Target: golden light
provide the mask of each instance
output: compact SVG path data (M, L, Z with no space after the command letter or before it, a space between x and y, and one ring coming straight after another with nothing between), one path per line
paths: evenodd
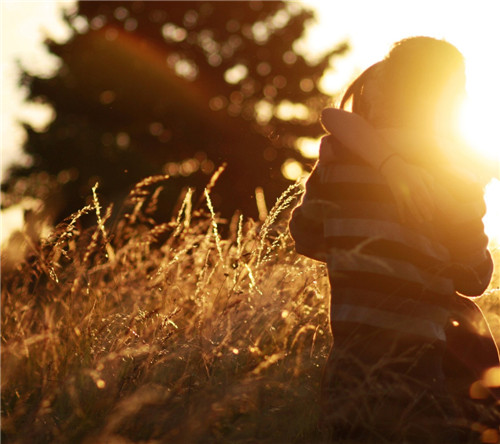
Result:
M469 97L464 101L459 117L459 125L461 133L466 142L491 169L496 178L486 185L485 190L485 199L487 206L487 212L483 220L485 227L486 234L495 242L500 242L500 143L496 134L496 125L499 123L494 121L496 111L492 102L488 95L482 95L473 98Z
M500 89L494 87L500 74L500 65L491 57L495 42L499 40L500 34L496 21L497 2L489 0L478 0L473 7L466 3L460 4L451 0L436 2L432 0L423 0L412 5L394 0L381 0L377 2L327 2L323 0L303 0L303 4L317 10L317 24L307 30L307 37L296 49L308 54L315 53L320 54L344 40L348 40L351 48L346 56L332 59L332 67L321 80L319 87L323 92L337 96L347 87L351 80L369 66L383 58L394 43L406 37L423 35L444 39L455 45L465 57L467 68L467 87L468 97L461 112L460 125L464 138L477 152L477 156L483 156L488 164L499 168L500 150L496 129L499 123L498 104L500 100ZM486 187L485 198L487 206L487 213L484 219L486 233L493 241L500 242L500 182L494 178ZM464 27L470 28L471 32L464 33ZM497 168L496 177L500 178L500 172ZM304 150L309 151L306 144Z
M486 186L485 193L485 198L487 209L486 215L484 216L483 221L485 227L485 231L492 243L496 244L500 243L500 182L498 179L494 179Z
M460 112L459 123L461 133L467 142L477 151L479 155L484 157L488 160L494 162L498 162L500 158L500 143L497 134L497 127L498 123L493 120L498 118L496 107L491 101L488 96L481 99L468 97L464 102Z

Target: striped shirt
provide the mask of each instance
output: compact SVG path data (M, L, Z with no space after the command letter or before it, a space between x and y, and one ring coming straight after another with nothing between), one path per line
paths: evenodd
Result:
M289 226L297 252L327 264L331 288L331 319L334 331L336 325L371 327L420 338L426 342L445 341L445 326L449 321L458 292L468 296L479 295L486 289L492 274L493 264L487 248L488 240L482 223L485 207L481 188L471 186L461 202L453 202L460 207L459 216L450 220L445 213L438 213L432 223L401 223L394 198L380 173L339 143L333 136L326 136L321 143L319 159L306 184L306 189L301 202L293 211Z

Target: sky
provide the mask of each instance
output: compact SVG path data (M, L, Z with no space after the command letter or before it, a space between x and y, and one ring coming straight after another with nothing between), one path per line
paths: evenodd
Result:
M384 56L396 40L413 35L426 35L446 39L458 47L466 57L468 70L468 91L475 110L483 108L487 98L490 103L500 103L500 88L492 88L500 77L500 64L493 55L497 53L496 46L500 40L500 28L496 20L500 11L498 0L477 0L473 2L456 0L420 0L416 1L386 0L328 0L308 0L304 2L317 10L317 23L309 29L306 39L298 46L301 51L308 53L320 53L336 43L348 39L352 47L348 56L337 60L334 68L323 80L324 90L332 93L343 88L354 75ZM31 117L40 128L50 117L50 110L23 104L23 92L15 87L18 72L15 60L20 60L25 67L34 72L47 75L57 67L57 60L49 56L42 44L44 34L60 41L68 37L68 31L60 18L61 8L74 8L74 0L3 0L1 4L2 14L2 86L2 170L14 159L19 157L23 134L15 119ZM470 121L480 120L471 124L477 128L483 121L484 127L495 128L499 116L492 112L482 113L478 110ZM489 145L493 137L485 136L482 145Z
M454 44L465 56L467 64L468 91L470 99L467 116L468 130L479 147L499 153L498 137L493 133L500 119L497 105L500 101L500 88L496 85L500 75L500 64L497 57L500 40L500 28L497 21L500 4L497 0L418 0L308 0L304 2L317 10L317 22L309 28L306 37L296 48L307 54L317 54L346 39L350 42L351 50L347 56L336 61L333 68L323 80L322 85L326 92L340 91L358 73L384 56L390 48L391 44L405 37L416 35L425 35L445 39ZM57 68L57 59L51 57L45 50L42 43L45 35L61 42L70 35L60 17L62 8L74 8L74 0L1 0L1 115L1 155L2 173L9 164L20 156L24 134L16 120L30 118L35 126L41 128L50 120L51 110L42 106L28 105L23 102L25 92L16 87L18 76L17 61L33 73L48 75ZM500 192L497 184L496 201Z
M496 87L500 74L500 62L497 56L500 39L500 29L498 22L500 7L498 0L455 1L445 0L422 0L416 1L380 0L374 1L360 0L338 1L311 0L307 2L318 9L319 25L311 29L308 44L316 49L329 43L331 34L349 39L352 46L352 53L344 60L339 61L336 71L325 79L331 90L340 89L355 74L384 57L394 42L409 36L423 35L444 39L455 45L465 57L467 69L467 85L469 101L466 123L467 131L482 150L491 152L495 150L498 156L499 146L493 131L498 123L500 115L496 104L500 103L500 88Z
M53 0L35 1L1 0L1 7L1 136L2 174L12 161L19 158L21 151L20 147L24 139L24 133L17 121L24 118L30 118L37 127L42 127L49 118L51 113L47 108L24 103L25 93L16 86L19 76L18 61L30 71L43 75L50 75L57 67L57 59L49 54L42 45L46 34L57 40L63 40L69 36L69 32L59 17L61 3ZM68 7L74 2L67 3Z

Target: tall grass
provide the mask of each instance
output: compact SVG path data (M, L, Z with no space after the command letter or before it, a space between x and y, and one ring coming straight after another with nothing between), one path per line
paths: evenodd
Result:
M187 191L177 216L169 223L157 224L154 219L157 198L165 177L157 176L139 183L129 196L125 210L114 216L112 208L102 209L95 188L92 203L63 222L44 241L32 242L26 259L14 267L5 266L2 275L2 440L18 443L250 443L319 442L317 429L319 384L331 341L328 325L329 289L325 266L296 254L286 228L289 211L301 192L297 185L289 188L261 223L236 215L230 220L219 219L206 192L206 210L192 209L192 191ZM500 331L498 275L482 304L497 336ZM91 217L96 221L90 228L82 228L81 219Z

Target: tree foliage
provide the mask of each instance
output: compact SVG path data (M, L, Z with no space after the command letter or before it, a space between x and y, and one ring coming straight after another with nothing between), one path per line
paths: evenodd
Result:
M38 131L25 124L28 136L24 149L33 159L30 166L15 166L3 187L14 203L20 196L40 197L52 206L58 220L81 208L92 193L91 188L98 182L101 196L107 202L120 200L134 184L147 176L162 174L171 175L161 195L163 218L168 218L186 187L194 187L200 196L210 177L221 164L228 164L211 194L217 210L228 216L238 208L251 217L256 215L255 188L262 187L269 205L291 183L282 174L283 163L291 158L303 164L308 162L297 149L297 140L302 137L319 137L318 111L331 99L318 89L318 82L333 57L345 51L346 44L339 45L314 62L294 52L293 45L302 35L313 13L293 2L139 1L80 1L77 10L65 18L75 32L70 40L60 44L47 40L48 50L60 58L61 67L53 78L45 78L24 74L23 83L29 88L29 100L51 104L56 116L46 131Z

